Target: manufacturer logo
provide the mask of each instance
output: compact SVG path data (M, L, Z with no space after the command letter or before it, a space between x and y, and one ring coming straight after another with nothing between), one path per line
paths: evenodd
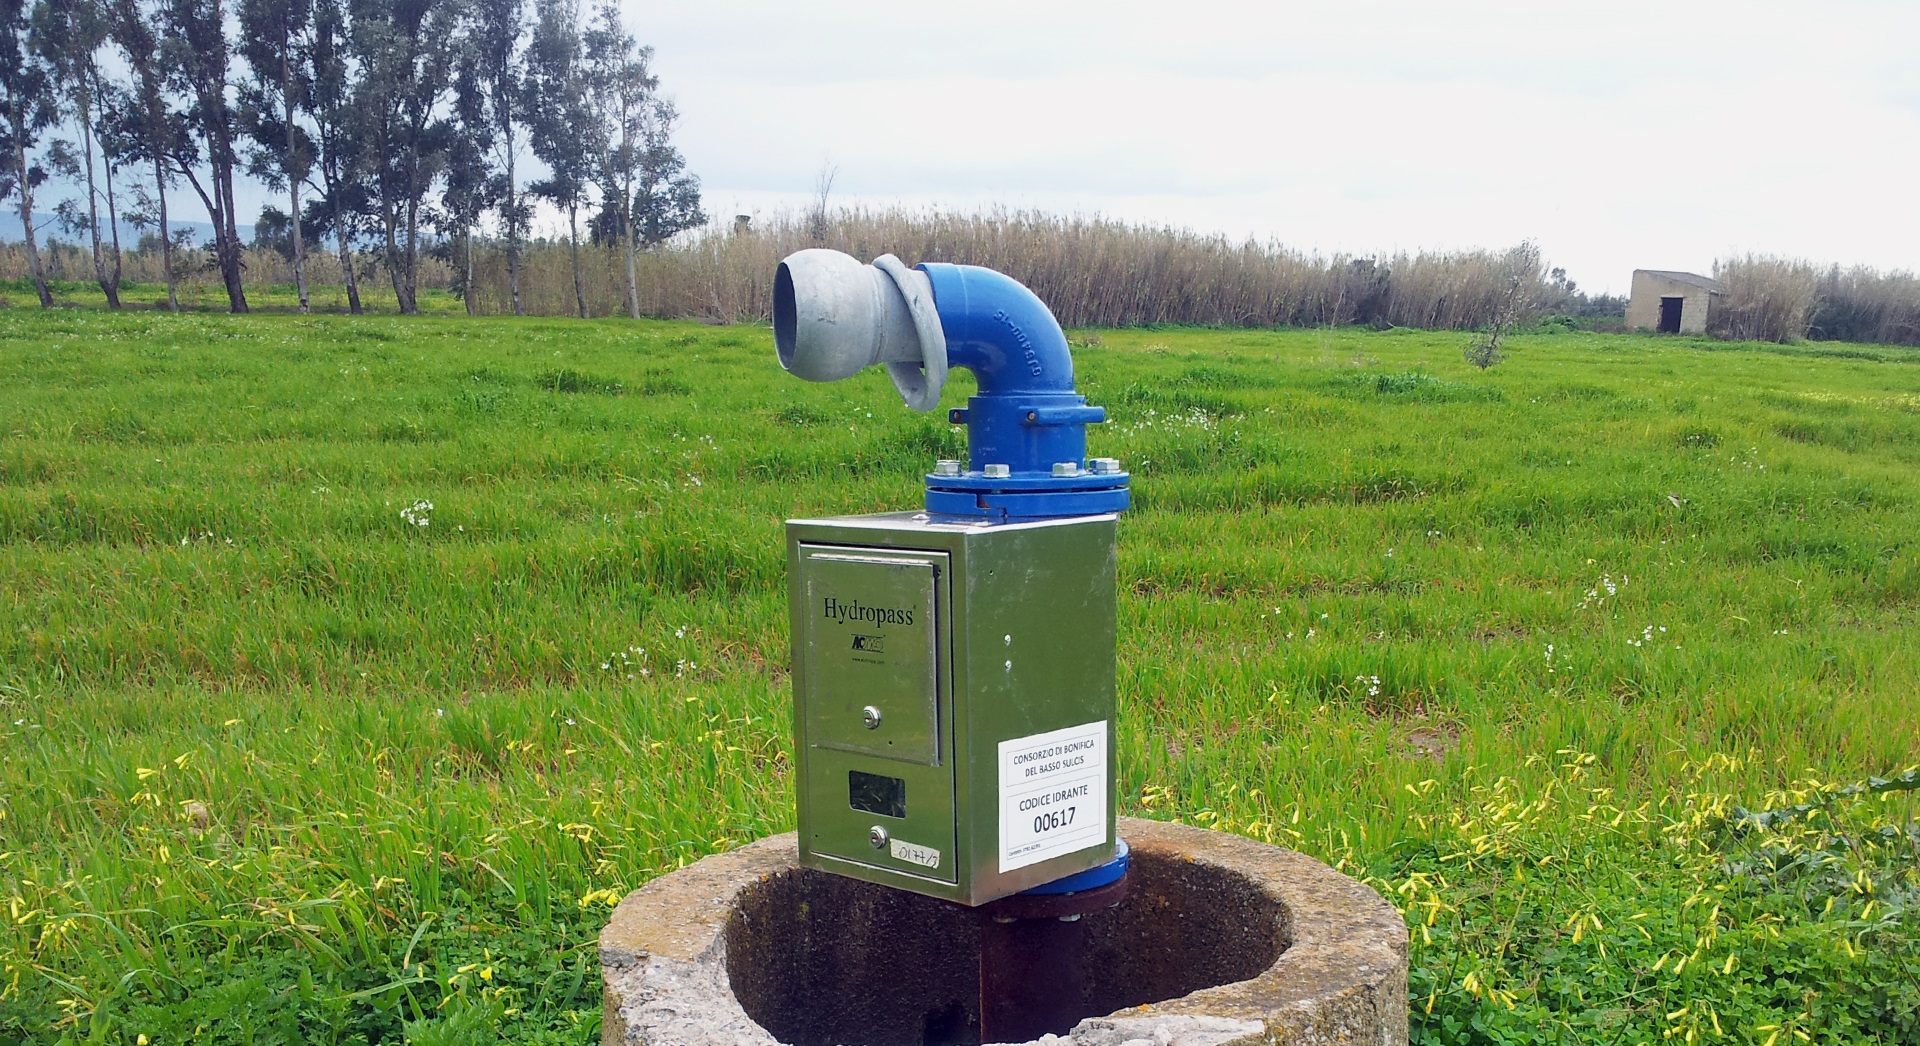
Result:
M915 613L912 608L894 608L876 607L863 604L858 600L842 601L833 597L823 597L822 616L842 624L852 622L863 622L878 625L896 625L913 626Z
M876 635L853 634L852 639L852 650L861 652L876 653L884 653L884 637Z

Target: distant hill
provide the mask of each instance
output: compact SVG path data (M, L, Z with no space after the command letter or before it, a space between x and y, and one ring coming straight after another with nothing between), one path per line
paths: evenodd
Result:
M43 244L51 237L65 243L88 243L84 232L78 236L70 235L60 228L54 215L35 211L36 242ZM0 214L0 243L19 243L24 239L17 207ZM183 228L193 231L193 242L197 247L211 244L214 228L210 223L199 221L174 221L169 224L175 230ZM122 222L120 228L121 243L124 249L131 249L138 243L140 232L132 226ZM243 242L250 242L255 234L251 223L236 227Z

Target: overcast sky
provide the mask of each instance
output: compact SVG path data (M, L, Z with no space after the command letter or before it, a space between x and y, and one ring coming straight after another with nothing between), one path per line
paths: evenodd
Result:
M1885 267L1920 268L1920 2L1909 0L1687 2L1683 0L1246 3L1219 0L941 3L726 0L668 3L623 0L632 28L656 49L656 69L684 114L680 142L716 216L802 206L824 165L836 166L839 203L1033 207L1257 237L1323 253L1507 245L1529 236L1585 287L1625 292L1633 267L1708 271L1715 257L1750 250Z

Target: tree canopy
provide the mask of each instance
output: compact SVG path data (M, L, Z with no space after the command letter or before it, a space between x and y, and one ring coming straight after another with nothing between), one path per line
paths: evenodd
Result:
M308 301L304 261L309 242L338 250L352 308L358 312L356 256L370 253L393 286L402 311L416 311L421 254L432 249L466 249L470 307L471 252L476 237L504 239L516 313L520 311L518 260L532 216L528 196L547 200L566 217L579 308L585 310L578 260L584 217L588 239L621 247L627 258L629 307L638 314L632 256L704 221L697 182L671 139L677 112L650 69L652 49L641 45L609 1L584 14L578 0L0 0L0 199L19 205L38 294L51 306L34 234L34 195L54 174L81 194L56 206L62 225L91 239L96 275L111 304L118 305L120 221L126 220L162 251L172 304L179 190L186 185L214 229L209 247L234 312L247 311L235 180L251 178L279 197L256 221L256 242L273 244L293 261L302 310Z

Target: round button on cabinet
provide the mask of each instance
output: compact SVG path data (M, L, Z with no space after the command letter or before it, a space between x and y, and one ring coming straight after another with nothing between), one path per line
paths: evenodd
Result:
M865 727L870 730L877 729L882 720L882 713L876 706L868 705L863 708L862 714Z
M889 841L889 834L883 826L875 825L869 830L869 842L876 849L884 849Z

